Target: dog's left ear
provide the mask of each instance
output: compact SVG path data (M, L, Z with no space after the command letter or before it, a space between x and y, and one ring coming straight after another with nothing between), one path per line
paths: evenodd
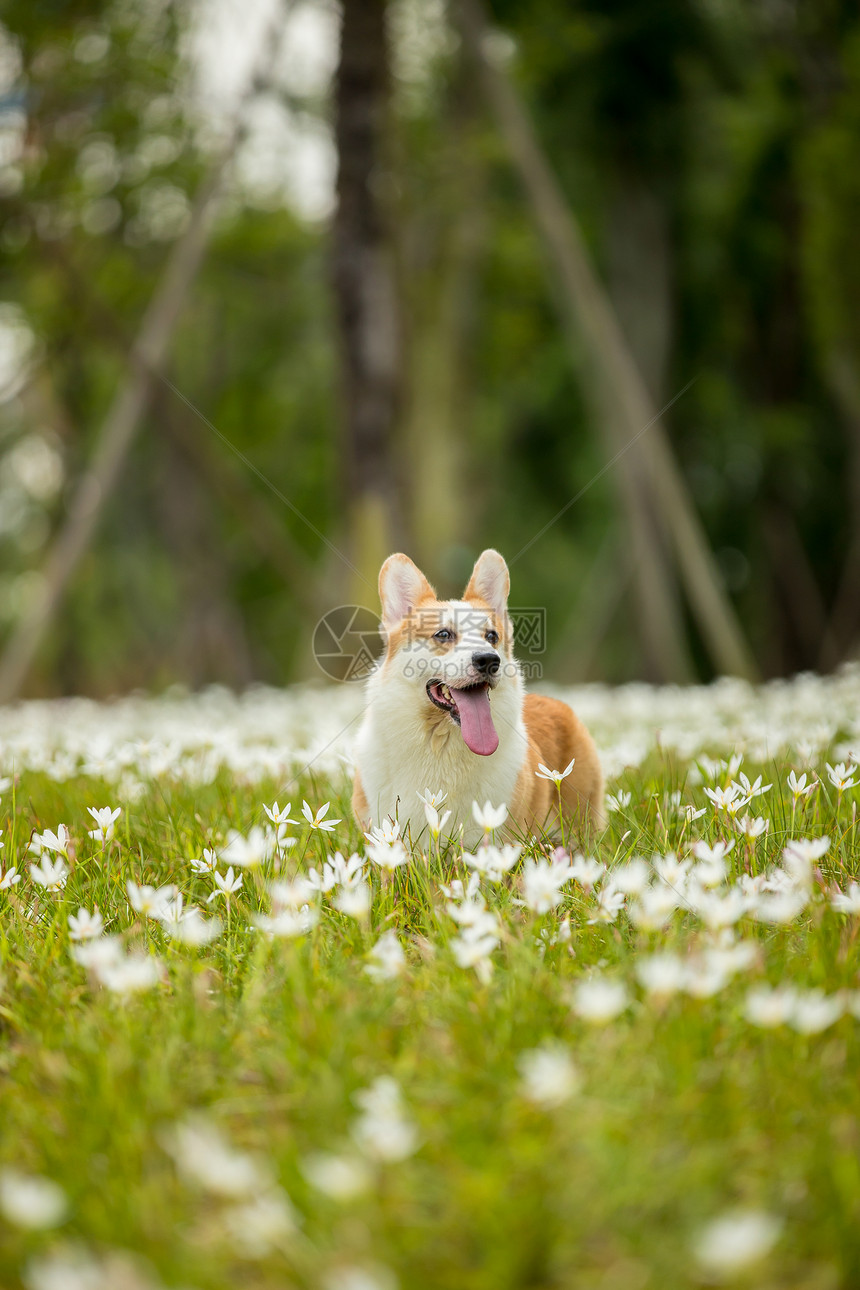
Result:
M507 613L507 603L510 587L510 578L508 568L502 556L495 549L487 549L478 558L463 596L463 600L480 599L487 603L499 619L504 621Z

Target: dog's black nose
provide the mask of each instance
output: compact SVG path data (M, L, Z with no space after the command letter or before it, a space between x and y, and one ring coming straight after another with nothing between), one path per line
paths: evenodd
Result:
M492 676L496 675L499 669L500 661L500 656L494 652L482 652L472 654L472 665L481 673L488 676Z

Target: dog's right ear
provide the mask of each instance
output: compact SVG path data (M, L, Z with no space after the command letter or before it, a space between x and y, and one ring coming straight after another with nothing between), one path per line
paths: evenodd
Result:
M402 621L417 604L426 599L435 597L434 589L410 558L402 553L392 554L383 564L379 576L379 591L382 608L382 621L386 630L390 630Z

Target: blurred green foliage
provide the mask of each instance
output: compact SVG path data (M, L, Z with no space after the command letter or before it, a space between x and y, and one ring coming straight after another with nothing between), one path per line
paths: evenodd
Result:
M659 405L697 378L666 418L676 452L764 673L831 666L857 649L860 572L860 265L853 246L860 213L856 141L860 124L860 15L848 3L802 1L794 6L536 0L527 6L496 0L492 18L513 40L509 62ZM22 311L37 340L26 385L0 408L0 629L9 629L22 608L72 483L89 457L142 314L208 162L187 106L186 5L8 2L2 20L21 61L0 105L4 135L24 120L25 155L5 170L0 289ZM455 39L434 40L427 10L418 37L419 80L395 82L391 178L409 350L400 475L412 527L403 544L453 594L482 546L495 545L511 558L604 466L603 450L571 366L546 264L519 186ZM109 693L141 684L282 681L310 674L313 619L345 593L338 559L167 386L159 389L118 488L30 681L31 690ZM233 188L171 349L167 377L313 525L341 547L348 541L349 481L344 474L326 228ZM608 474L512 566L514 604L547 606L552 678L636 676L642 669L628 594L625 534ZM35 435L63 462L63 486L26 488L8 462ZM325 116L327 105L301 103L293 110ZM396 0L394 17L422 6Z

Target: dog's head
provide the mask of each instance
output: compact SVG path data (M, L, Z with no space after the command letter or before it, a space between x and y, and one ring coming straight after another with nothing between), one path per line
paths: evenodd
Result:
M424 575L405 554L391 555L382 566L379 581L383 629L388 641L383 671L395 674L423 694L428 722L455 722L467 747L483 757L494 753L499 743L491 712L491 694L499 687L510 685L516 674L512 650L512 626L506 609L510 583L507 565L499 553L489 548L479 557L461 600L440 601Z

